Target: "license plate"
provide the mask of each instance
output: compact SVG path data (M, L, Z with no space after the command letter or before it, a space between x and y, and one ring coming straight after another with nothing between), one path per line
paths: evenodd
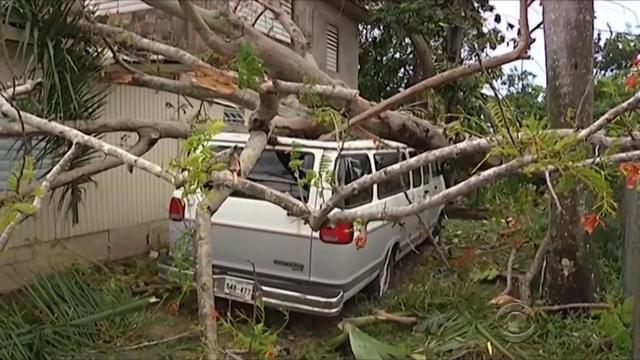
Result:
M233 279L225 279L224 288L224 293L231 296L236 297L243 300L250 301L253 299L253 294L254 286L253 282Z

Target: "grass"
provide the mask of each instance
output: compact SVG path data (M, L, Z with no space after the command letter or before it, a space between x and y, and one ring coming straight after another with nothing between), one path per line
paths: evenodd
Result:
M252 318L253 307L243 305L229 305L220 299L220 343L224 349L245 350L250 347L254 358L322 359L353 358L348 342L335 348L328 345L340 332L337 326L342 318L369 315L377 308L390 312L409 311L419 320L415 326L386 322L378 322L358 327L364 334L391 345L416 359L494 359L509 358L546 359L550 358L579 359L587 358L606 359L627 358L630 350L629 337L630 307L624 306L616 288L609 289L601 296L616 307L612 310L569 314L551 313L537 313L533 320L534 330L529 338L519 343L511 342L500 330L509 325L497 320L498 309L487 302L503 290L505 281L496 274L504 270L510 248L496 238L497 228L490 223L449 221L445 235L446 252L460 263L455 271L448 270L434 251L427 247L419 249L421 253L409 255L399 266L393 282L393 287L381 301L372 301L359 296L348 303L340 318L321 318L297 314L285 315L277 311L267 309L263 317ZM141 358L168 359L200 359L204 354L198 335L194 293L183 294L180 290L168 290L153 285L154 266L150 259L137 259L123 263L109 265L110 272L92 276L91 282L108 282L131 289L134 294L152 293L163 299L156 305L148 308L138 326L120 340L101 346L100 358L127 359ZM530 259L532 250L525 247L518 257L519 261ZM465 257L471 244L475 250L476 256ZM172 305L181 298L179 309ZM620 282L606 281L612 285ZM362 341L353 337L351 341Z

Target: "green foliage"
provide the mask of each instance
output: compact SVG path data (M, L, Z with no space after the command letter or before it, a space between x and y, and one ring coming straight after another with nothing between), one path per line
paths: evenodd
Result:
M249 317L240 312L234 317L230 315L221 317L218 322L220 331L231 335L233 339L229 348L248 351L262 359L272 359L276 358L276 348L278 339L280 334L286 325L288 320L288 316L285 312L285 319L280 327L273 329L267 326L265 322L265 310L263 305L259 301L254 307L254 319Z
M20 196L20 189L27 184L34 180L36 173L34 168L35 163L32 157L25 157L23 160L14 165L14 168L9 175L7 179L7 188L9 195L3 202L2 207L0 207L0 231L3 230L21 214L29 215L33 215L37 210L33 204L33 196L43 196L42 189L38 186L31 194L24 196Z
M0 359L55 359L73 357L88 351L97 345L111 343L121 339L128 332L135 328L141 319L139 312L147 305L158 300L154 298L137 299L132 297L127 288L106 283L92 283L86 278L90 274L78 268L45 277L38 277L36 281L28 285L13 302L8 298L0 303Z
M631 326L633 306L633 298L627 298L620 304L616 304L613 309L608 310L604 310L599 313L599 318L596 327L600 335L610 339L614 350L616 353L625 354L631 353L631 338L629 330Z
M402 358L407 356L406 352L401 349L380 341L372 337L361 330L357 327L349 323L344 323L344 330L348 334L351 350L356 360L393 359L398 358Z
M219 119L209 119L205 128L198 130L183 142L179 156L171 161L170 165L175 171L184 171L186 176L183 188L184 197L187 197L204 191L204 186L208 181L210 173L215 170L219 170L220 164L215 158L215 149L209 144L213 137L223 131L224 127L223 121Z
M96 46L103 40L94 38L90 33L78 31L76 25L90 14L80 11L75 0L6 0L0 7L0 18L14 26L24 29L24 35L18 51L24 62L33 66L33 70L24 76L31 78L37 77L43 79L42 88L38 98L29 99L19 103L20 107L40 116L54 121L71 120L95 120L100 116L109 92L106 87L97 85L103 69L103 51ZM66 152L69 146L65 140L56 136L48 136L34 139L37 144L43 145L42 150L37 153L36 161L39 166L47 161L57 162ZM65 206L75 224L79 221L79 206L83 189L80 182L61 187L62 196L58 205L60 211ZM84 165L94 158L96 151L83 146L78 156L70 164L71 169Z
M265 75L262 59L258 58L252 46L246 42L242 42L239 47L238 53L231 66L231 68L238 74L238 86L241 88L256 89L263 79Z

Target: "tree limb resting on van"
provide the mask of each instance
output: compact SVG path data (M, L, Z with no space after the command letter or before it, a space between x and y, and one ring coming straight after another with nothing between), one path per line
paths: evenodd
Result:
M472 191L514 174L521 172L527 166L533 164L539 159L538 155L524 155L499 166L480 172L434 196L430 196L409 206L396 207L391 209L377 210L354 210L336 211L327 218L332 222L340 220L391 220L398 219L418 213L427 209L445 204ZM628 112L634 111L640 107L640 91L633 96L610 110L585 129L577 131L576 140L581 141L587 141L597 133L612 123L620 116ZM592 166L603 162L616 163L631 161L640 159L640 151L630 151L607 156L594 157L576 164L580 166ZM548 166L542 171L556 172L559 168ZM377 174L371 174L353 182L354 183L363 180ZM404 162L408 163L417 159L421 156L427 157L427 153ZM398 163L395 172L401 172L399 169L403 163ZM350 194L356 193L354 188Z
M307 218L311 215L311 211L306 204L287 193L277 191L265 186L243 178L238 178L234 184L233 178L227 171L214 173L210 176L210 180L215 184L222 185L251 196L265 200L286 210L293 216L301 218Z

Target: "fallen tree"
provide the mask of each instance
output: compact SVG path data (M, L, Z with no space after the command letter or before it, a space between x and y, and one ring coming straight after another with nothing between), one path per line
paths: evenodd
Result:
M249 83L236 72L219 68L182 49L149 39L116 26L97 22L90 16L84 16L72 26L99 39L99 44L110 52L123 71L107 78L114 83L165 91L207 102L222 99L252 110L248 141L239 157L241 171L236 181L231 171L202 167L216 190L207 193L206 200L198 210L196 265L199 312L208 345L215 349L217 337L211 272L212 259L210 218L234 190L257 196L282 207L306 221L316 230L326 223L340 220L375 221L396 221L435 206L446 204L477 189L517 174L566 174L580 168L631 162L640 158L640 151L627 151L636 138L607 136L605 129L623 114L636 110L640 104L640 93L615 107L585 129L539 129L529 124L514 125L504 122L486 137L473 136L457 143L450 144L444 128L392 108L418 93L525 58L531 42L527 13L528 0L520 0L520 36L516 47L507 53L464 64L428 78L377 104L373 104L321 70L309 54L306 40L294 22L281 11L277 2L265 3L287 30L294 42L291 49L261 33L229 10L227 2L216 2L211 9L204 9L187 0L145 1L148 5L189 22L209 48L226 61L232 61L239 52L263 63L250 69L254 75ZM141 119L114 119L98 120L58 119L50 121L20 108L16 100L38 92L43 83L35 79L24 83L5 84L0 101L0 111L13 122L0 125L0 138L45 135L59 137L71 150L80 145L108 155L107 161L96 161L65 171L65 157L42 181L34 180L15 191L4 194L4 206L39 199L55 188L86 179L93 175L125 164L149 173L177 187L184 186L195 169L166 169L144 159L144 155L162 138L189 138L207 131L188 123ZM345 136L365 137L376 141L395 140L425 151L415 157L361 178L341 188L318 209L310 209L298 200L246 179L267 145L283 135L328 140L343 140ZM462 160L479 154L503 158L503 163L477 173L436 195L426 197L410 205L377 211L341 210L336 207L342 200L362 189L434 162ZM157 54L186 66L192 75L189 79L178 80L135 68L123 60L121 54L125 49ZM95 134L110 132L137 132L138 140L134 146L125 150L99 139ZM565 156L591 144L606 145L615 150L605 156L576 158ZM318 121L316 105L305 101L310 93L320 100L320 105L334 114L333 121ZM15 213L0 239L0 246L4 247L13 227L31 213Z

